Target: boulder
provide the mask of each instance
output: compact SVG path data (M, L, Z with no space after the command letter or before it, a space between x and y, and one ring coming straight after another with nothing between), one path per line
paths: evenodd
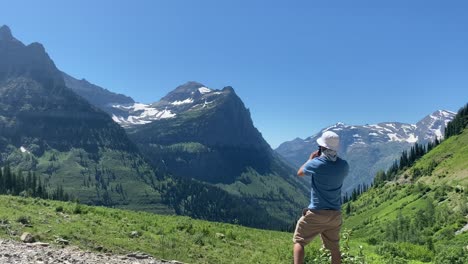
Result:
M28 233L29 232L24 232L21 236L20 238L22 242L27 243L33 243L35 240L32 234Z

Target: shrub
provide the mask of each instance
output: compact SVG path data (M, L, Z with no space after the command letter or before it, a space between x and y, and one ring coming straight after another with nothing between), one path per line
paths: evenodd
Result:
M202 233L196 233L193 237L193 242L197 245L204 246L205 244L205 235Z
M425 247L424 246L416 245L409 243L405 242L403 243L384 243L380 246L376 250L378 254L388 258L394 259L394 261L400 261L398 262L388 262L391 263L408 263L406 262L401 262L410 259L417 260L427 262L431 261L434 256L433 252L432 252Z
M436 256L434 262L438 264L461 264L468 263L468 251L461 248L459 249L445 249L440 251Z
M16 221L24 225L30 225L31 223L30 217L26 216L20 216Z
M77 203L76 203L74 208L73 210L73 214L85 214L87 213L86 210L85 211L81 204Z
M176 229L180 231L184 231L188 233L193 234L193 225L190 218L184 217L180 219L179 219L176 224Z
M367 239L366 242L370 245L375 245L379 242L378 241L376 237L371 237Z

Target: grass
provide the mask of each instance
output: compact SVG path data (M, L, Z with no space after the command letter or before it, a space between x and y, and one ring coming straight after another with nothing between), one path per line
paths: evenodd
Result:
M463 133L459 135L451 137L425 155L418 161L416 163L410 172L414 174L414 170L427 171L431 164L435 162L436 166L430 173L426 173L420 180L426 183L434 184L438 185L443 184L448 184L453 186L460 185L468 187L468 160L467 156L468 150L468 129L465 129Z
M354 230L355 239L364 241L377 245L376 251L382 255L401 256L403 261L439 261L438 257L446 252L461 250L468 245L468 232L456 235L455 231L460 230L468 221L468 181L468 129L461 134L448 139L417 161L415 165L403 172L396 181L388 182L382 186L372 188L365 192L355 201L351 201L351 214L345 218L344 227ZM429 214L428 203L433 204L434 208L430 219L437 222L431 227L423 230L413 239L426 242L422 243L395 242L389 243L383 242L388 240L387 228L394 224L399 215L408 219L417 226L417 214ZM428 243L428 239L433 240L433 250Z
M34 166L30 169L35 172L47 186L53 189L61 185L66 193L83 203L90 204L104 204L121 208L136 210L143 210L156 213L173 213L172 209L162 204L160 194L151 185L157 181L155 173L143 160L140 156L132 153L107 149L101 149L98 154L91 154L81 149L73 149L66 151L49 150L39 157L26 153L13 152L18 160L10 161L15 169L25 169L24 163L32 159ZM103 198L106 192L111 200L106 202ZM123 193L117 191L118 187L122 187Z
M83 249L103 252L124 253L140 251L161 259L174 259L189 263L289 263L292 258L292 233L256 229L235 225L195 220L187 217L160 215L144 212L138 212L100 207L94 207L72 203L37 199L6 196L0 196L0 222L3 223L0 236L5 238L9 236L10 231L16 234L13 238L18 239L22 232L30 232L40 241L55 243L57 237L68 240L70 244L78 246ZM382 263L380 257L373 252L373 247L360 242L351 240L350 245L352 254L357 254L359 245L364 245L364 250L368 259L375 262L368 263ZM313 243L306 248L306 259L314 259L319 255L320 240L316 239ZM18 221L28 219L29 225L24 225ZM131 236L132 231L136 231L138 235Z
M38 240L54 243L57 238L62 238L83 249L106 252L123 253L140 251L161 259L173 259L190 263L289 263L292 258L292 233L255 229L236 225L203 221L180 216L159 215L146 212L139 212L101 207L93 207L74 203L6 196L0 196L0 236L18 238L22 232L29 232L35 235ZM344 219L344 229L352 229L353 234L349 243L350 250L345 253L358 256L360 245L367 263L430 263L440 259L440 253L455 252L468 244L468 231L456 236L453 233L467 223L461 212L467 213L466 189L457 186L465 180L456 176L465 168L458 163L465 164L467 152L462 148L452 148L461 142L459 137L466 138L466 131L463 135L449 139L417 162L416 166L424 167L433 159L439 159L452 150L450 157L439 163L430 175L421 176L418 180L421 184L406 181L392 182L378 188L372 188L352 203L353 207L352 214ZM436 209L436 218L443 223L434 226L429 236L433 237L435 252L428 249L427 245L404 242L383 243L385 228L395 220L400 212L406 217L414 218L417 212L426 208L427 199L433 199ZM316 239L306 250L307 263L324 263L313 259L321 258L320 240ZM453 179L432 184L432 178L437 180L439 171L448 171L445 179ZM262 177L249 176L246 180L256 185L269 184L262 181ZM222 186L233 193L240 192L241 188L236 187L241 182L228 186ZM451 213L444 217L437 216L442 211L448 207ZM403 173L411 174L411 169ZM67 160L61 156L59 160ZM137 235L131 235L135 230Z

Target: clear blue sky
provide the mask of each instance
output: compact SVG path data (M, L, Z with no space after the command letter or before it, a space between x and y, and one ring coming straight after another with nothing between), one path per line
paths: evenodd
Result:
M361 124L394 121L414 123L431 112L440 109L456 111L468 101L468 1L431 1L425 0L359 1L256 1L250 0L176 1L102 1L30 1L0 1L0 24L8 24L16 37L28 44L35 41L43 43L54 61L60 69L78 78L84 78L109 90L126 94L141 102L147 103L156 101L180 84L193 80L218 89L229 85L233 87L251 111L255 125L274 148L283 141L315 134L322 128L335 123Z

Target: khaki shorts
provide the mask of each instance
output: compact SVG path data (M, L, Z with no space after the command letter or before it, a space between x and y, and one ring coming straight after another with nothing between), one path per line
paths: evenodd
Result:
M310 209L304 211L303 216L298 220L293 238L293 243L298 243L304 246L311 242L316 236L320 234L325 247L331 250L339 250L340 231L342 220L340 211L330 210L318 210Z

